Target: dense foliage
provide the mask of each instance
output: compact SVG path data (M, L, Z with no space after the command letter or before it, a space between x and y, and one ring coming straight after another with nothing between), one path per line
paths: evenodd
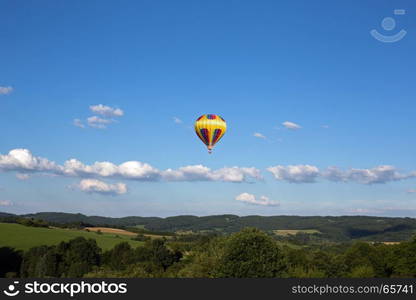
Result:
M241 231L230 235L191 235L193 238L177 237L168 239L154 238L146 241L143 246L133 248L128 242L122 242L110 250L102 252L93 239L78 238L52 246L34 247L22 253L7 247L0 248L0 277L168 277L205 277L209 278L228 277L254 278L259 277L296 277L300 278L311 277L416 277L416 238L396 244L390 244L363 242L346 243L294 244L278 241L273 236L254 228L246 228Z
M32 248L24 253L20 271L20 277L82 277L82 275L92 270L93 267L100 265L100 254L101 250L97 245L95 240L80 237L69 241L70 242L62 242L56 246L42 246Z

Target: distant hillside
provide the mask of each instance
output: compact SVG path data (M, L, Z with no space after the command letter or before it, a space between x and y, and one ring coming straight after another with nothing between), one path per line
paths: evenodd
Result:
M0 218L6 217L10 217L17 216L13 214L0 212Z
M143 225L162 219L155 217L140 217L132 216L130 217L116 218L97 216L88 216L81 214L62 213L56 212L40 212L40 213L21 215L21 217L32 217L37 219L41 219L49 222L60 223L72 223L79 222L91 224L95 226L134 226L139 224Z
M360 239L372 241L399 241L408 239L416 233L416 218L395 218L360 216L327 216L323 217L317 216L247 216L241 217L234 215L219 215L199 217L187 215L163 218L155 217L138 217L134 216L119 218L115 218L77 214L50 212L43 212L34 214L21 215L20 217L33 218L61 224L79 222L95 226L112 227L122 228L136 226L153 231L177 232L181 231L230 233L239 231L245 227L255 227L271 233L276 230L316 230L320 238L336 241L347 241L353 239ZM11 218L8 213L6 217Z

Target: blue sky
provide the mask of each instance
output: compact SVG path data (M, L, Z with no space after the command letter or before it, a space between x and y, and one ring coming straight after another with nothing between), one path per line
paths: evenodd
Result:
M357 214L407 216L416 216L416 141L415 136L416 4L412 1L259 1L41 1L27 1L23 4L7 0L0 3L0 156L0 211L20 213L39 211L60 211L112 216L139 215L165 216L184 214L208 215L221 213L274 215L285 214L308 215L334 215ZM193 131L193 121L203 113L217 113L227 121L228 131L210 156ZM369 34L373 28L385 35L393 35L403 29L408 33L403 39L394 43L382 43ZM113 173L106 175L91 167L94 162L112 162ZM394 18L397 27L390 31L384 30L380 22L386 17ZM128 161L141 162L133 174L118 166ZM83 172L64 165L72 157L83 164ZM107 120L106 129L96 127L94 120ZM39 157L56 164L46 169ZM394 9L406 9L405 15L394 15ZM150 172L152 178L142 177L140 172ZM84 128L73 125L78 118ZM122 115L115 114L114 109L122 110ZM287 122L291 122L301 127L296 129ZM266 138L254 137L255 132Z

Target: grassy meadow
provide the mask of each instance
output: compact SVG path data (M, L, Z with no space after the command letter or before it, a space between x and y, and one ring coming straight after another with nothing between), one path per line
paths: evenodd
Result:
M12 247L18 250L27 250L32 247L43 245L54 245L58 244L62 241L66 241L78 237L91 238L96 240L99 247L104 250L108 250L112 248L117 244L121 242L126 241L130 243L133 248L144 244L142 242L131 240L131 236L111 233L107 233L97 234L97 233L78 230L55 228L29 227L18 224L6 223L0 223L0 247L5 246Z

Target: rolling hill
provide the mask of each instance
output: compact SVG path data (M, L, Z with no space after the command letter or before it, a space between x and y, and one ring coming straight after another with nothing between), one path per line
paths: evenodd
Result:
M277 230L297 230L301 232L313 230L322 238L333 241L348 241L354 239L385 242L390 241L400 241L408 239L416 233L416 218L399 218L360 216L252 216L221 215L205 216L201 217L188 215L163 218L157 217L141 217L133 216L118 218L95 216L88 216L81 214L77 214L53 212L42 212L33 214L20 215L19 217L39 219L58 224L63 224L80 222L94 226L123 228L130 227L140 227L150 231L181 232L214 232L227 234L239 231L246 227L256 227L262 230L272 233ZM3 216L0 212L0 221L19 216L7 214Z

